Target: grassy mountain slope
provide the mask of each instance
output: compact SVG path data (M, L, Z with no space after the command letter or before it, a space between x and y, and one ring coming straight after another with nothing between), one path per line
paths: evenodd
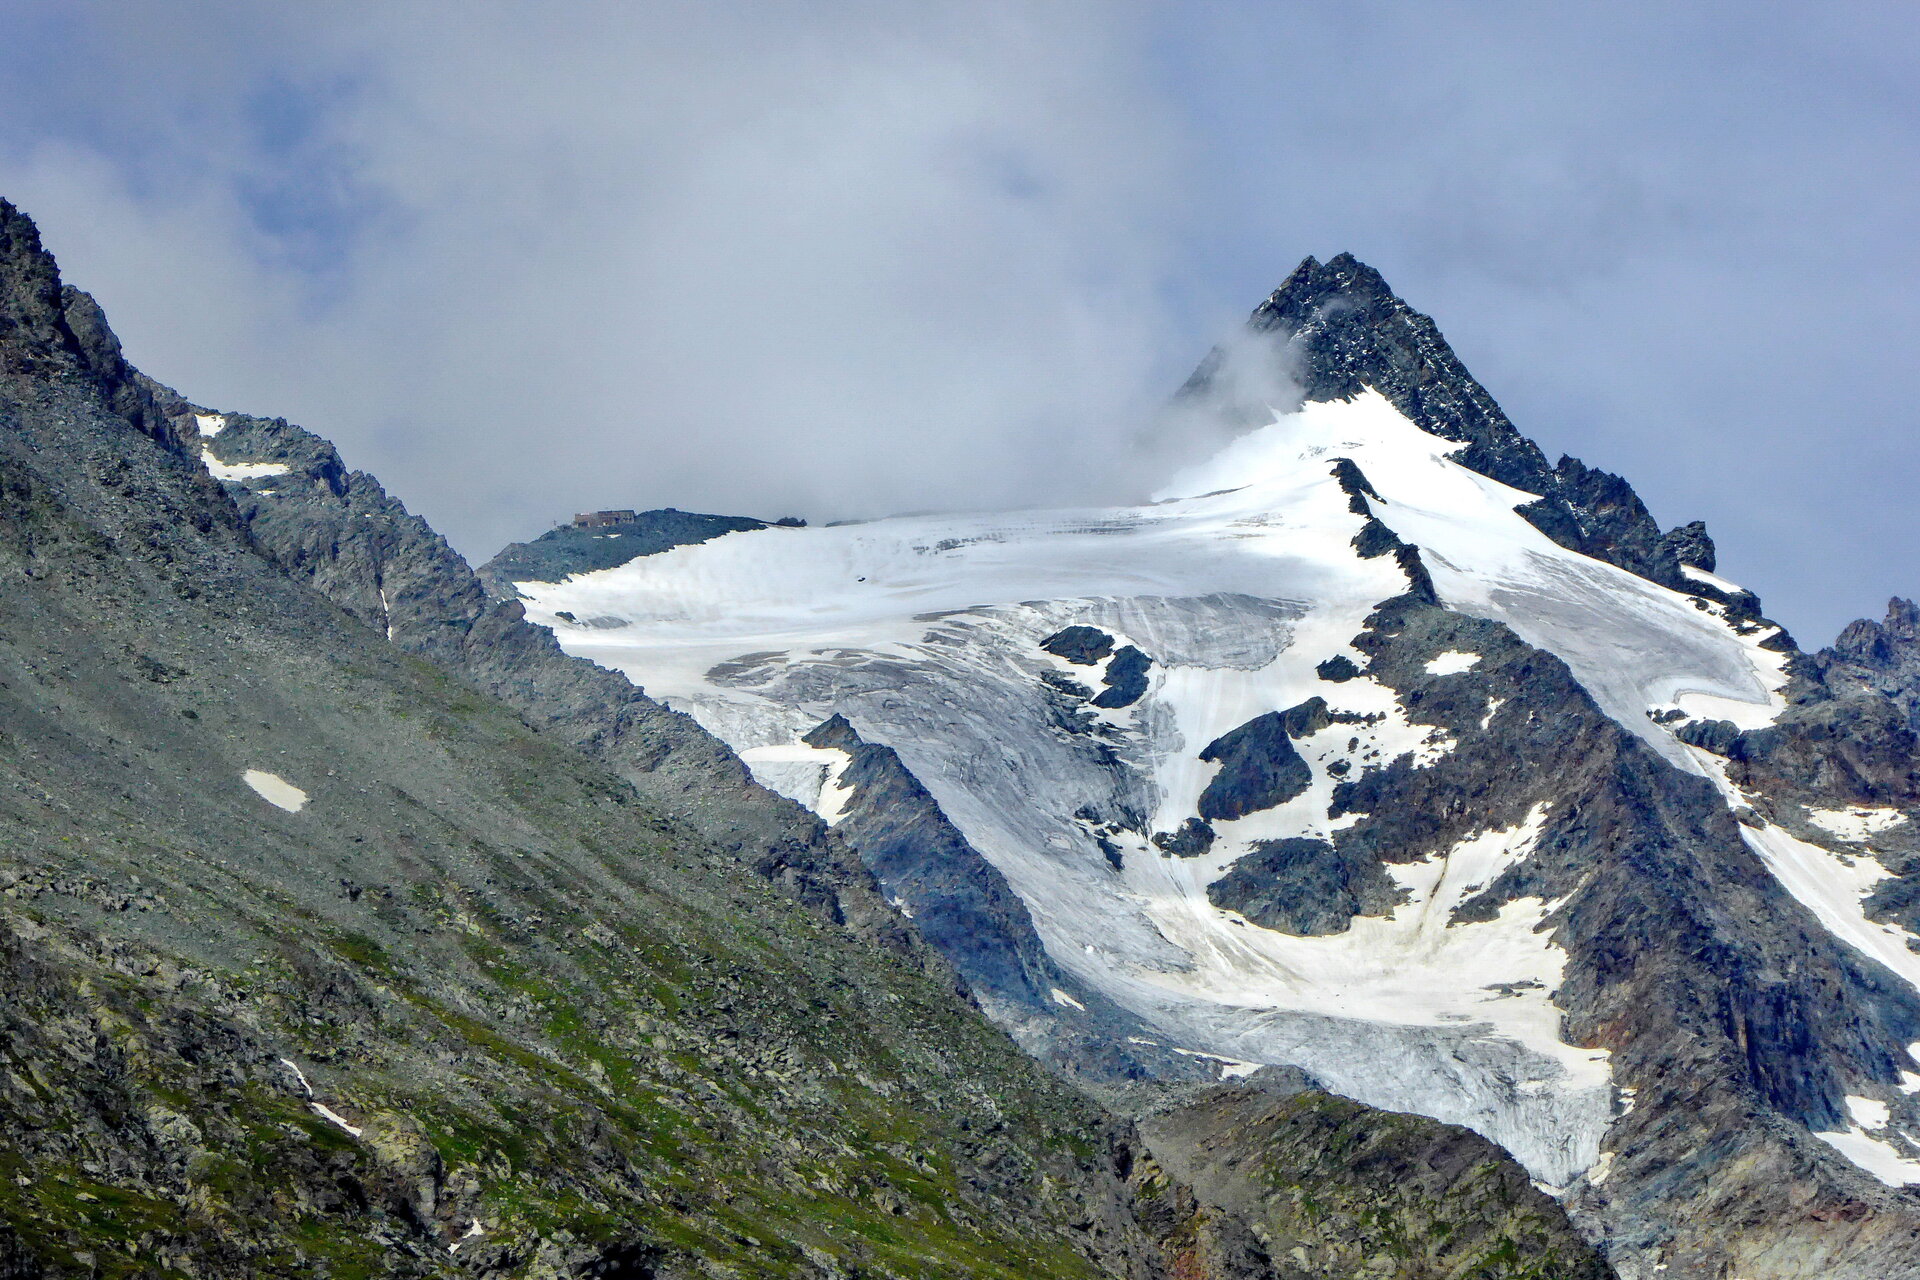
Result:
M1131 1220L1104 1116L1039 1070L918 965L860 942L770 885L745 859L660 816L615 775L368 629L273 566L124 362L89 299L61 287L27 220L0 204L0 952L9 998L0 1019L0 1265L22 1275L577 1275L1150 1276L1159 1256ZM245 779L269 773L307 796L296 812L272 804Z

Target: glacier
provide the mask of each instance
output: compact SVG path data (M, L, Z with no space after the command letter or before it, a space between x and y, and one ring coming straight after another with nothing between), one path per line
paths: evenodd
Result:
M1622 1109L1604 1050L1564 1042L1553 996L1566 956L1545 924L1556 904L1523 897L1482 922L1454 921L1452 908L1529 853L1544 813L1390 868L1403 899L1387 916L1357 916L1343 933L1302 937L1263 927L1210 901L1206 888L1264 840L1325 836L1359 815L1329 816L1335 782L1409 756L1417 767L1451 750L1445 734L1410 720L1392 690L1364 676L1330 681L1317 668L1344 655L1378 604L1409 589L1393 556L1362 557L1353 542L1364 524L1333 466L1345 458L1365 477L1373 516L1417 548L1443 604L1504 623L1528 643L1559 655L1606 713L1681 768L1712 769L1649 715L1665 708L1757 727L1777 714L1785 674L1767 628L1735 625L1720 607L1559 546L1514 510L1536 498L1458 464L1459 444L1424 431L1375 391L1278 412L1139 506L905 517L836 526L744 530L555 583L517 582L531 620L549 627L566 650L622 672L732 745L762 782L833 820L843 804L843 753L806 746L802 737L837 711L868 741L892 748L966 838L1009 882L1058 966L1138 1019L1138 1038L1241 1074L1256 1064L1293 1064L1359 1101L1466 1125L1510 1149L1544 1185L1567 1187L1597 1162L1605 1128ZM1181 828L1219 768L1200 752L1233 728L1318 697L1338 719L1297 741L1312 781L1284 804L1216 822L1216 840L1196 857L1171 856L1151 839ZM1041 645L1067 626L1091 626L1150 658L1146 692L1126 706L1085 707L1063 720L1061 687L1098 687L1116 658L1071 663ZM1463 653L1435 675L1471 668Z

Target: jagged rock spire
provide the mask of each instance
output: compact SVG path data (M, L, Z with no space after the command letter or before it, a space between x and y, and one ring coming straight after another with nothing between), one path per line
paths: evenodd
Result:
M1877 694L1891 699L1900 709L1910 727L1920 731L1920 609L1912 600L1896 597L1890 600L1884 620L1857 619L1845 627L1833 644L1812 656L1807 673L1817 676L1829 692L1837 696L1861 693Z
M1749 593L1727 593L1686 576L1683 566L1712 570L1715 550L1703 524L1695 522L1664 533L1626 480L1565 455L1552 466L1536 444L1520 433L1486 389L1465 368L1430 317L1412 308L1391 289L1379 272L1346 252L1324 262L1308 256L1249 317L1248 330L1276 339L1276 355L1308 400L1345 399L1369 387L1385 396L1414 423L1436 436L1465 443L1456 462L1539 498L1516 509L1554 541L1673 588L1720 601L1743 617L1758 618L1760 602ZM1182 389L1186 397L1206 396L1224 356L1216 350Z
M60 275L51 255L44 249L34 222L8 201L0 198L0 373L15 374L54 372L83 368L85 363L79 341L65 320Z
M11 203L0 198L0 377L68 377L95 382L108 406L157 439L170 440L169 428L143 379L125 360L119 342L92 296L63 283L55 260L42 244L35 222Z
M1249 318L1249 328L1285 337L1294 372L1308 400L1346 399L1371 385L1423 429L1441 437L1470 443L1459 460L1476 470L1527 492L1546 494L1552 488L1552 469L1539 448L1519 433L1493 399L1462 365L1431 319L1400 300L1376 270L1344 252L1324 264L1309 256Z

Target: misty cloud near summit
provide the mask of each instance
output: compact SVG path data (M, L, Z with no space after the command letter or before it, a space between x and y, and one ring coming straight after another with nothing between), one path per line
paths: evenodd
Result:
M0 66L11 110L0 124L0 192L37 218L70 279L97 295L138 365L211 407L286 416L327 436L477 560L584 507L655 506L823 520L914 510L1073 504L1138 497L1214 438L1168 397L1302 257L1354 251L1439 324L1467 364L1541 447L1626 475L1667 525L1705 518L1731 575L1812 643L1919 583L1906 496L1920 472L1905 354L1919 342L1920 95L1909 73L1920 25L1907 6L1748 6L1739 22L1689 6L1163 5L986 0L983 4L461 4L258 6L231 0L20 0Z
M161 94L199 136L139 193L113 164L69 145L28 147L6 169L10 193L40 218L73 278L94 286L142 367L212 406L285 415L321 431L476 557L582 507L656 505L825 520L931 508L1015 506L1112 498L1127 439L1206 347L1174 342L1158 286L1170 267L1155 222L1167 215L1174 140L1140 80L1139 23L1123 19L1104 32L1071 6L985 5L951 13L848 7L841 22L797 22L761 6L602 7L596 20L555 25L529 8L363 10L355 23L229 12L184 35L158 6L131 28L88 31L117 60L148 40L176 50L125 92L142 102ZM222 67L261 68L252 87L177 75L191 42ZM264 139L247 92L273 97L276 137Z

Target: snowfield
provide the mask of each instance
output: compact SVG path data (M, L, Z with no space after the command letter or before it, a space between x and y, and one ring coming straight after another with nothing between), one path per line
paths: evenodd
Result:
M1445 735L1409 721L1391 690L1365 677L1328 683L1315 667L1344 653L1375 606L1408 586L1391 555L1361 560L1351 543L1362 522L1331 472L1335 459L1351 458L1378 493L1374 515L1417 546L1448 606L1509 624L1524 640L1558 654L1610 715L1684 768L1711 771L1646 714L1666 706L1758 726L1777 714L1782 659L1688 597L1556 545L1512 510L1533 498L1452 462L1460 446L1423 432L1373 392L1275 417L1139 507L901 518L834 527L743 531L555 584L520 583L531 619L550 627L568 651L621 671L737 748L762 782L834 819L844 804L844 754L805 747L800 737L837 711L867 739L892 747L974 847L1008 879L1059 965L1138 1019L1139 1037L1243 1075L1265 1064L1295 1064L1358 1100L1467 1125L1509 1148L1541 1182L1564 1188L1595 1164L1615 1106L1606 1053L1562 1042L1553 998L1566 956L1539 927L1556 904L1521 899L1487 922L1448 924L1454 905L1532 851L1545 811L1513 830L1485 832L1393 872L1408 899L1386 917L1358 917L1346 933L1299 938L1216 907L1206 890L1259 841L1326 834L1358 818L1327 815L1335 782L1407 755L1427 765L1453 748ZM1314 775L1305 792L1278 806L1214 824L1219 838L1199 857L1168 856L1148 838L1180 827L1219 768L1199 752L1226 731L1315 696L1366 719L1321 730L1295 744ZM1064 681L1099 691L1108 665L1070 664L1039 645L1069 625L1089 625L1152 658L1144 697L1063 723ZM1479 655L1449 651L1430 672L1469 671Z

